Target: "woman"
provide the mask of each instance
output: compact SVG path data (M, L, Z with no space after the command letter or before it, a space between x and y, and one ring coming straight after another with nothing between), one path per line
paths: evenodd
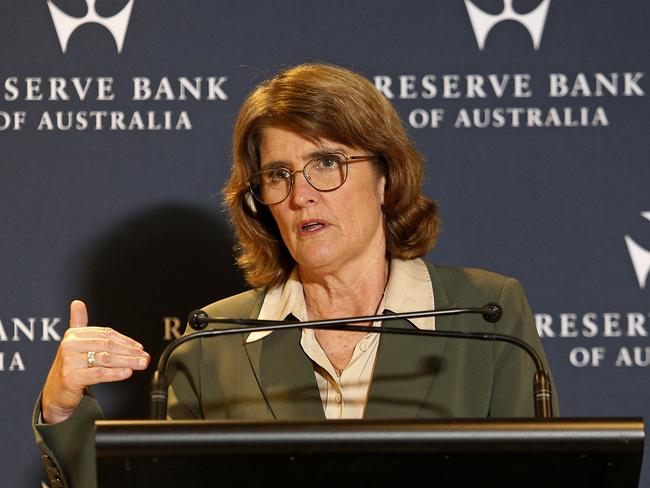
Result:
M484 271L428 265L420 259L434 244L439 224L435 204L420 193L424 167L392 106L366 79L345 69L322 65L302 65L285 71L256 88L241 107L234 132L232 173L224 191L239 243L237 260L253 289L204 308L210 316L310 320L441 308L452 305L479 306L494 300L505 308L498 331L525 339L543 355L523 290L515 280ZM532 416L532 363L523 352L503 344L307 329L300 331L259 333L186 343L173 356L168 372L170 380L169 414L170 418L299 419ZM57 471L61 465L72 486L92 478L92 462L69 464L77 456L93 457L90 424L102 414L86 388L91 384L128 378L133 370L146 368L150 358L138 343L109 329L89 327L84 304L75 301L71 306L71 326L60 346L36 410L37 440ZM427 329L482 331L494 328L477 317L391 321L391 326ZM73 434L82 443L72 447L64 440Z

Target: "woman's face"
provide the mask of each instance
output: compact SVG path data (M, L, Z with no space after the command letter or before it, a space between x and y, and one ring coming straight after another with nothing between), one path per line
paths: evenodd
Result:
M372 264L374 259L384 261L386 249L382 209L385 177L378 174L371 159L349 163L347 181L338 189L328 192L321 192L313 188L306 180L302 173L296 173L290 195L282 202L268 206L277 223L283 240L294 259L298 263L302 274L309 272L324 275L349 270L361 269ZM369 153L325 139L312 141L293 131L279 127L268 127L263 129L260 147L261 170L281 166L291 171L301 170L307 161L324 152L338 152L350 156L361 156Z

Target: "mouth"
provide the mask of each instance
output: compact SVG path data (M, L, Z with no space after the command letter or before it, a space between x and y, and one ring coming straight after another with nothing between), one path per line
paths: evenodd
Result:
M301 235L310 235L318 232L326 227L327 223L321 220L315 219L306 219L299 222L297 226L298 232Z

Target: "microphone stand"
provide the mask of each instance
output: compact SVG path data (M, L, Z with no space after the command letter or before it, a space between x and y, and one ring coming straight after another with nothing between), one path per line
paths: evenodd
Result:
M501 318L502 310L499 304L490 303L481 308L455 308L384 315L378 315L302 322L252 319L211 318L202 310L193 311L188 318L189 325L196 329L205 328L209 323L241 325L245 327L201 331L186 335L171 342L162 353L152 379L150 398L150 418L161 420L166 419L167 401L167 384L165 373L169 358L174 349L185 342L194 339L255 332L307 328L347 331L440 337L448 338L506 342L524 349L533 360L536 370L534 380L535 418L552 418L550 379L537 352L526 342L514 336L484 332L428 331L417 329L407 329L391 327L380 327L348 325L361 322L386 321L424 317L455 315L469 313L480 314L489 322L496 322Z

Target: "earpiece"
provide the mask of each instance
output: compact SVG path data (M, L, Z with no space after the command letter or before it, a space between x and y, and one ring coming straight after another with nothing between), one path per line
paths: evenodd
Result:
M244 196L244 199L246 203L253 215L257 215L257 210L255 200L250 191L247 191Z

